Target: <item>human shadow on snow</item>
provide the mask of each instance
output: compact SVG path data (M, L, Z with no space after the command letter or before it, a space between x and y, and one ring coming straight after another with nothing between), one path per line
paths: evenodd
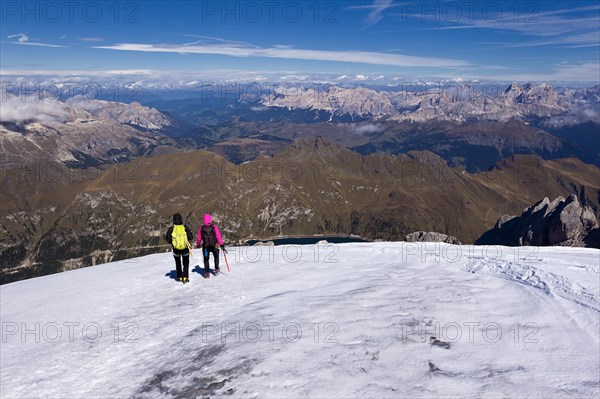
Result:
M170 278L176 281L178 280L177 278L177 274L176 270L171 270L171 271L165 274L165 276Z
M205 277L205 272L204 268L199 266L200 265L195 265L194 269L190 271L193 273L197 273L201 275L203 277ZM210 269L209 272L210 274L215 275L215 273L213 269Z

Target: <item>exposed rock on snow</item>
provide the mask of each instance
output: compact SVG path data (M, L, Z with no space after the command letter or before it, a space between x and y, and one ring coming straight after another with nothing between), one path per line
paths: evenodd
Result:
M462 243L455 237L440 233L434 232L429 232L419 231L410 234L406 236L404 241L409 242L441 242L458 245Z
M514 246L548 246L557 245L562 246L589 247L600 248L600 238L598 221L592 210L586 206L581 206L575 195L571 195L566 199L559 197L551 202L547 197L526 209L520 217L504 215L496 223L495 227L483 234L481 238L477 240L475 244L486 245L492 245L496 244Z
M440 340L433 336L431 337L430 338L430 345L440 347L446 349L450 349L450 343L445 341Z

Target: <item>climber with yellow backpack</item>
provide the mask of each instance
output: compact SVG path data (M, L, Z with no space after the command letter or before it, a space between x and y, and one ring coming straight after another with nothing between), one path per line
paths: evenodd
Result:
M189 260L191 253L191 246L190 241L193 237L193 233L187 226L183 224L183 220L181 214L177 213L173 215L173 225L167 231L165 237L166 241L172 245L172 251L175 261L176 266L177 280L185 284L189 281Z

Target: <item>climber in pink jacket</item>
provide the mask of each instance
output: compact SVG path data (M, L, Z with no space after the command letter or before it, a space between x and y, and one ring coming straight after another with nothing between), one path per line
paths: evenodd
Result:
M197 232L197 242L196 247L198 248L202 247L203 252L204 268L205 269L204 276L205 278L209 278L210 274L209 263L210 252L213 254L215 266L215 275L219 273L219 247L223 249L226 252L225 248L219 228L213 223L212 218L210 214L205 214L203 219L204 223Z

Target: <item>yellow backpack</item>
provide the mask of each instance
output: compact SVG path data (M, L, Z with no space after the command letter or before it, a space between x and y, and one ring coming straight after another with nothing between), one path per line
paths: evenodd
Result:
M182 250L188 247L188 240L184 225L174 225L172 235L172 244L175 249Z

